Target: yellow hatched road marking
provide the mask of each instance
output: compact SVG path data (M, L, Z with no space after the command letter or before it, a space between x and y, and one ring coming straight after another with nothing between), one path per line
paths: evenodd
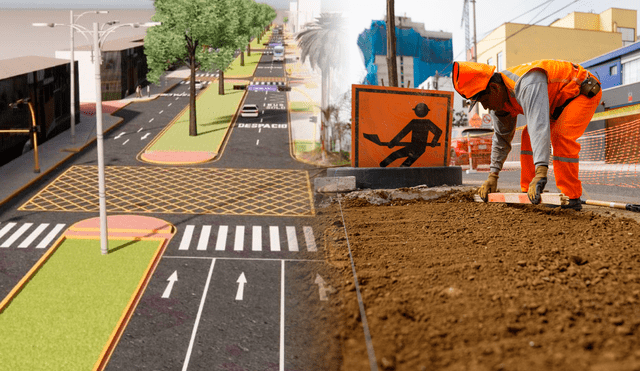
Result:
M258 169L241 169L141 167L125 166L120 167L110 166L105 169L107 192L107 211L121 213L153 213L276 216L313 216L315 212L313 205L313 196L308 172L300 170ZM97 166L73 166L49 184L18 209L22 211L43 211L98 212Z

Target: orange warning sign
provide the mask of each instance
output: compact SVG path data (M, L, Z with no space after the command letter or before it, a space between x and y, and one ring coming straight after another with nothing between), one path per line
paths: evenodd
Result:
M427 167L448 166L449 159L453 96L452 92L364 85L352 85L352 167Z
M469 124L471 127L475 127L477 128L482 126L482 120L476 112L470 120L469 118Z

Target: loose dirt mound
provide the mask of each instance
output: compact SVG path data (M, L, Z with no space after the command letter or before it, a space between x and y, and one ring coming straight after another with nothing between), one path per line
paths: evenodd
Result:
M378 367L385 370L640 370L640 226L635 220L602 216L593 212L552 209L543 206L472 203L473 191L456 192L452 190L437 200L390 201L381 206L371 205L362 197L343 198L341 202ZM336 327L334 336L341 338L343 359L341 371L370 370L362 323L339 204L335 202L318 212L325 230L326 259L338 272L330 283L339 290L332 309L342 320L342 325Z

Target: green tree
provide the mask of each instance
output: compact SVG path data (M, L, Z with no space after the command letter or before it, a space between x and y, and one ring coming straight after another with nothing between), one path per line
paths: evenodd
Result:
M251 4L251 8L250 15L251 13L250 30L250 35L248 38L249 46L248 44L247 55L251 57L251 51L250 44L253 37L259 37L261 30L261 9L260 4L253 2Z
M208 44L210 57L219 70L219 95L224 95L224 73L232 62L234 58L235 51L240 48L240 42L238 29L239 23L239 17L237 13L238 0L208 0L212 5L214 9L212 15L216 20L211 30L214 36L212 44Z
M245 66L244 56L244 52L249 46L244 41L248 39L250 43L252 32L252 26L251 26L253 15L254 8L252 6L252 0L238 0L237 9L237 14L239 18L238 30L239 36L241 40L239 42L240 46L241 58L241 66Z
M195 70L199 67L205 70L213 70L225 60L218 54L229 54L227 42L236 24L232 21L228 24L224 24L225 20L215 16L226 12L216 6L226 6L227 13L232 11L228 0L155 0L154 5L156 10L152 21L163 22L161 26L152 27L147 32L145 39L144 51L147 59L148 69L147 80L154 83L158 83L161 75L165 72L168 66L174 63L186 65L190 68L190 97L189 136L197 136L196 109ZM208 51L219 47L219 53L213 53Z
M313 69L319 68L322 73L322 87L321 110L324 111L328 109L330 97L330 81L332 71L340 70L343 66L343 62L347 56L345 20L340 14L322 13L315 22L306 24L306 30L299 33L296 37L301 54L303 64L308 57ZM332 115L324 113L321 117L321 148L324 156L326 150L325 143L325 134L328 123L327 118Z

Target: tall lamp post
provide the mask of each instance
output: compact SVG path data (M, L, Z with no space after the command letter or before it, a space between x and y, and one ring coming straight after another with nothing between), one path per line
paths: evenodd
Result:
M75 71L74 48L74 28L69 26L70 32L70 57L71 67L70 71L71 73L71 106L70 110L71 116L71 142L75 144L76 140L75 131L76 114L75 109ZM89 13L98 14L108 14L108 11L88 11L74 17L73 10L70 10L70 25L74 25L81 16Z
M65 26L69 26L70 32L70 80L71 84L70 95L70 121L71 139L71 143L75 144L76 140L75 127L76 120L75 101L75 70L74 47L74 34L75 28L70 26L75 24L82 15L89 14L108 14L108 11L88 11L74 16L73 10L70 10L70 24ZM63 26L62 24L46 23L34 23L33 26L46 26L50 27L59 26Z
M101 251L103 255L108 253L106 202L105 172L104 163L103 133L102 116L102 103L100 65L102 63L101 54L101 48L108 36L118 28L127 26L136 28L156 26L162 24L159 22L148 22L143 24L135 23L122 24L108 28L105 30L99 29L97 22L94 22L92 31L82 26L74 24L69 25L84 36L90 35L93 39L92 56L92 61L94 65L94 69L96 82L96 133L98 164L98 172L100 223L100 229ZM40 24L34 23L33 26L40 26L45 25L50 27L59 26L66 26L61 24Z

